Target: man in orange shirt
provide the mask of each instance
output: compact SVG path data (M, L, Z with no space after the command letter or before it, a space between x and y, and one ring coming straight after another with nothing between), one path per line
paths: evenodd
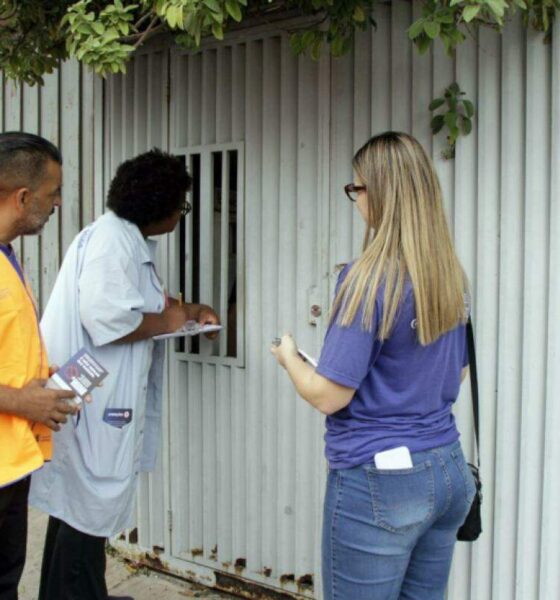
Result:
M50 430L57 431L78 408L67 401L73 394L67 391L46 389L45 384L49 374L48 362L41 337L35 303L11 244L18 236L38 234L53 212L61 203L62 160L58 149L45 139L31 134L13 132L0 134L0 541L0 600L17 600L17 589L25 561L27 529L27 499L31 473L42 466L45 458L50 458Z

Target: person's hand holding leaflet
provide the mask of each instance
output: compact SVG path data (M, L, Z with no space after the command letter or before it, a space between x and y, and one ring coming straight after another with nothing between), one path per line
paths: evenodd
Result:
M67 401L75 396L72 391L45 389L46 379L34 379L22 388L18 389L2 386L6 393L2 405L2 411L11 414L24 418L33 423L41 423L54 431L60 431L60 424L67 423L67 415L75 415L78 411L78 407Z
M154 337L155 336L174 332L181 328L189 320L195 321L201 325L208 324L220 325L220 320L217 314L211 307L204 304L184 303L180 294L178 299L170 297L166 297L166 306L161 313L143 313L141 322L137 329L125 336L117 340L116 343L131 343ZM213 339L217 336L219 332L210 332L205 334L209 339Z
M317 373L313 367L299 356L297 344L291 335L286 334L282 336L280 345L271 347L271 352L275 357L280 365L285 368L296 388L299 395L316 409L327 415L333 414L348 405L356 390L338 384Z
M186 321L194 321L201 325L211 324L212 325L220 325L220 320L217 314L210 306L203 304L183 303L182 298L182 294L179 294L179 299L169 298L170 305L178 307L182 309L185 316L183 323L171 331L176 331L179 327L183 326ZM215 339L220 332L209 332L204 334L209 339Z
M49 366L49 378L57 372L59 371L60 367L54 364ZM91 394L86 394L83 398L83 399L86 403L90 403L92 402L92 398ZM78 412L81 408L81 405L77 402L74 404L77 406ZM98 384L99 388L102 384L102 382Z

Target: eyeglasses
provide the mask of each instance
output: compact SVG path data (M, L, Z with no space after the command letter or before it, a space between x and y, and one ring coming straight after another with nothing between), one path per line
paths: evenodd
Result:
M191 204L187 201L184 201L182 205L181 206L181 215L184 216L185 216L191 212L192 208Z
M367 190L366 186L361 185L357 185L353 183L349 183L344 186L344 190L346 194L350 201L355 202L357 201L359 193Z

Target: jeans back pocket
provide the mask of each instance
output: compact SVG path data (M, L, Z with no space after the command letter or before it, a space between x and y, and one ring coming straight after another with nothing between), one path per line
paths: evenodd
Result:
M433 471L430 462L426 461L408 469L390 470L382 470L371 467L367 468L368 478L372 500L375 525L389 531L396 533L404 533L423 524L431 518L434 512L435 502L435 487Z

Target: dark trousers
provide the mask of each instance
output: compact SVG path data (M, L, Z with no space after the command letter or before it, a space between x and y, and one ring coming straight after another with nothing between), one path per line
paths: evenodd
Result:
M0 488L0 600L17 600L18 596L17 589L24 566L26 554L28 499L30 476L26 478L8 486Z
M108 594L105 579L106 558L105 551L105 538L93 536L78 531L59 519L50 516L46 537L42 565L39 595L39 600L107 600Z

